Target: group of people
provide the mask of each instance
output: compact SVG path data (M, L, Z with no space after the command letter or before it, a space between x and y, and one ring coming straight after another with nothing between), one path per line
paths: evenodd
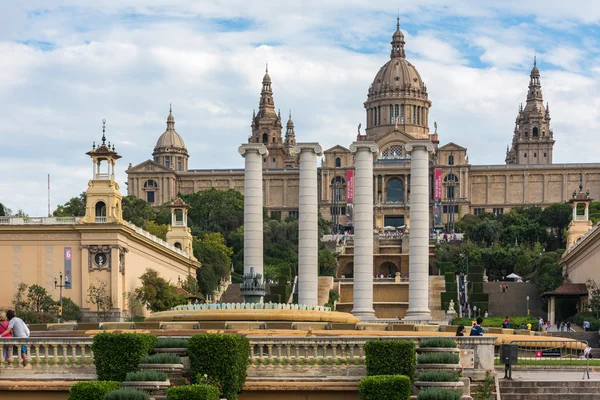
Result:
M26 338L30 336L30 331L25 322L20 318L16 316L14 310L5 311L0 311L0 338L6 337L7 338ZM9 359L9 355L12 356L12 346L4 346L4 360ZM21 356L23 359L24 363L27 363L27 346L21 346Z
M483 321L483 318L479 317L476 321L473 322L469 336L483 336L483 329L481 325ZM457 327L456 336L464 336L465 326L461 325Z
M562 322L557 322L557 331L563 332L566 328L566 332L571 332L572 328L571 327L571 322L569 321L563 322L565 321L560 321ZM586 326L585 321L583 325L584 329L585 329ZM588 324L588 328L589 330L589 326ZM548 325L549 327L549 322Z
M508 284L501 284L499 285L500 289L500 292L503 293L507 293L509 289L509 288Z

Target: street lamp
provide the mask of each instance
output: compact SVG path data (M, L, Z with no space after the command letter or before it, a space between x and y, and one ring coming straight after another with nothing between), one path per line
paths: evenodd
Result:
M477 306L473 306L473 310L474 318L478 317L477 316Z
M60 287L60 304L58 310L58 314L59 322L62 322L63 299L62 296L62 289L68 287L68 276L64 276L64 285L63 282L63 274L62 270L60 270L59 275L59 279L55 278L54 277L55 289Z
M527 315L530 316L530 312L529 303L530 297L528 296L526 297L527 305Z

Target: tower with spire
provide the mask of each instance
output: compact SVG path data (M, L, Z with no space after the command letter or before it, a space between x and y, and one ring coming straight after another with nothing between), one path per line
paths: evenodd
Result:
M154 148L153 155L155 162L165 167L180 172L188 171L188 161L189 157L187 149L181 136L175 131L175 120L172 111L172 105L170 105L169 114L166 122L167 126L165 132L161 134Z
M272 84L267 64L263 80L258 112L253 111L252 124L251 122L252 133L249 139L249 143L263 143L267 148L270 155L263 160L263 168L277 168L292 167L296 165L295 158L291 151L295 142L295 137L293 123L290 116L287 127L285 142L282 137L282 130L283 126L280 112L276 112L273 97Z
M511 147L507 148L506 159L506 164L543 165L552 164L554 139L553 138L553 132L550 128L550 116L548 103L544 107L541 88L540 75L536 58L534 58L534 64L530 74L530 81L525 108L521 103L516 120Z

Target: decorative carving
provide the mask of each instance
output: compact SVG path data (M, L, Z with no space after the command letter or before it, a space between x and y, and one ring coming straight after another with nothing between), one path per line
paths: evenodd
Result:
M97 270L99 271L106 270L111 271L111 245L83 245L79 247L88 249L88 268L89 272Z
M238 151L242 157L245 157L245 154L250 151L255 151L259 154L264 156L268 156L270 154L269 153L266 147L261 143L247 143L249 144L244 144L239 147Z
M127 248L120 248L119 251L119 272L123 275L125 275L125 253L129 252Z

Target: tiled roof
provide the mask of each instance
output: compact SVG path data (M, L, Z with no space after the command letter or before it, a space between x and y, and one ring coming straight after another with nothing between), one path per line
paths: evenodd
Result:
M588 293L586 286L586 284L580 283L567 283L569 284L564 284L555 290L553 291L544 293L542 296L551 296L572 295L587 295Z

